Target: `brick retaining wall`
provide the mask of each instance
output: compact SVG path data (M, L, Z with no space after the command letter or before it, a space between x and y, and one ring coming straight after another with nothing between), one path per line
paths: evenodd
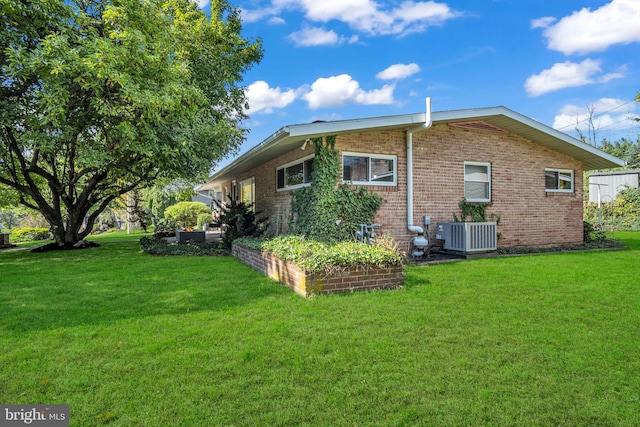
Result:
M356 268L336 273L330 275L306 272L293 263L284 261L269 254L238 244L234 243L232 249L232 255L244 263L273 279L284 284L299 294L306 297L312 294L350 291L359 290L384 289L396 288L404 283L404 270L402 265L387 267L372 266L365 269L361 268Z

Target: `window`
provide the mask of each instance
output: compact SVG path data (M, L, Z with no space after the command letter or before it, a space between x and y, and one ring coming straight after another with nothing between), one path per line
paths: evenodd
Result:
M480 162L464 162L464 196L467 201L474 202L491 202L491 167L490 163Z
M397 172L396 168L397 162L396 156L380 155L374 155L354 153L343 153L343 182L350 182L354 184L367 185L397 185Z
M302 187L311 183L311 174L313 170L313 156L310 156L285 165L278 168L276 172L276 186L277 190L289 190Z
M255 200L255 178L251 177L240 182L240 201L244 203L251 208Z
M231 191L230 198L232 201L236 201L238 200L237 181L233 180L231 184Z
M547 192L573 192L574 175L573 170L545 169L545 188Z

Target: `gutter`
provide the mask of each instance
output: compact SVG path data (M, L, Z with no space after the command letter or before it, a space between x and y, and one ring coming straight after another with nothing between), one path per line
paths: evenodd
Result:
M407 156L407 227L409 231L423 235L424 231L422 227L413 224L413 160L413 133L419 131L427 129L432 126L431 109L431 97L426 98L425 122L418 126L407 129L406 134Z

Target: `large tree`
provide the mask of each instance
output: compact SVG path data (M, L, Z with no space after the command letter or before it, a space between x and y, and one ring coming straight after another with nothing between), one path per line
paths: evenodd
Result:
M70 246L87 236L100 213L118 196L134 189L151 185L156 179L193 178L206 175L215 162L240 146L246 134L240 123L245 117L245 91L241 85L243 73L262 58L262 47L259 40L245 40L241 34L240 12L223 0L212 0L210 19L190 0L0 0L0 184L18 193L22 204L42 213L49 223L59 246Z

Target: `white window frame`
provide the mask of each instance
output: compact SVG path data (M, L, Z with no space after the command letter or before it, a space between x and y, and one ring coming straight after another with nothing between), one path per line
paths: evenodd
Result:
M491 203L492 191L492 185L491 162L485 162L465 161L463 169L463 177L465 186L464 191L465 200L469 202L487 203ZM466 182L480 182L488 184L488 193L487 198L466 198ZM487 168L487 181L467 180L466 173L466 166L481 166Z
M566 169L549 168L545 168L545 191L548 193L573 193L575 188L575 181L574 170ZM560 180L560 174L569 174L571 179L571 189L560 189L562 188L548 189L546 186L546 176L547 172L552 172L557 174L556 184L559 188Z
M304 187L310 186L312 182L303 182L302 184L298 184L289 186L286 183L286 169L290 167L302 164L303 168L303 177L308 175L305 169L306 162L311 159L314 159L315 155L310 155L304 157L280 166L276 167L276 191L280 192L284 191L288 191L298 189ZM280 170L284 170L284 187L278 189L278 174Z
M254 176L244 179L239 182L238 200L245 203L249 207L252 209L255 203L255 178ZM250 187L249 194L245 194L245 187Z
M355 185L378 186L397 186L398 173L397 171L398 163L396 155L390 155L354 152L342 152L342 183L349 183ZM345 157L364 157L368 158L369 181L362 181L344 180L344 163ZM371 171L372 173L371 162L372 159L389 160L393 161L393 181L376 181L372 180Z

